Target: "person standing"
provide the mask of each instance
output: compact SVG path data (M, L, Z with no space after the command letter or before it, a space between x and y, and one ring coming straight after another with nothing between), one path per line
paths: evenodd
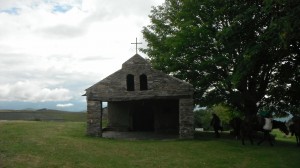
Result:
M260 139L262 140L258 142L258 146L259 145L266 140L268 140L271 146L273 146L272 139L270 133L272 130L273 124L272 126L272 121L273 121L272 117L270 113L269 113L265 116L264 120L263 131L264 135L262 139Z
M214 113L211 115L213 116L210 124L213 128L215 133L215 137L218 138L220 138L220 135L219 130L221 130L221 122L219 117Z

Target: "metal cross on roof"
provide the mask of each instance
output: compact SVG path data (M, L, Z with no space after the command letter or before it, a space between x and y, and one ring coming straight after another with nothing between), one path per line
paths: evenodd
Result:
M136 55L137 53L137 45L139 44L143 44L141 42L139 43L138 44L137 39L136 37L136 42L135 43L131 43L131 44L135 44L136 46Z

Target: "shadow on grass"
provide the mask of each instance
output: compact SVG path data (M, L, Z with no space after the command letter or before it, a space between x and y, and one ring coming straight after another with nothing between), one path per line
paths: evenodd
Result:
M214 132L212 131L205 131L203 132L195 132L194 137L195 140L204 141L222 141L232 143L237 143L237 145L242 145L241 139L240 138L236 139L233 135L231 135L229 131L225 131L220 134L221 136L220 138L216 138ZM294 148L297 147L295 141L292 141L293 139L292 140L287 138L279 137L279 135L274 135L273 134L274 138L273 142L275 147L277 146L286 147L290 147ZM261 140L262 136L262 133L259 132L257 137L253 137L255 138L253 139L254 143L253 145L257 146L257 142ZM248 146L251 145L249 139L247 138L245 138L246 147L248 144ZM259 146L271 146L268 144L270 143L266 141Z
M216 138L214 132L212 131L204 131L202 132L195 132L194 137L195 140L206 140L208 141L213 140L224 139L228 139L237 140L231 135L230 134L230 133L226 131L219 134L221 135L220 138Z

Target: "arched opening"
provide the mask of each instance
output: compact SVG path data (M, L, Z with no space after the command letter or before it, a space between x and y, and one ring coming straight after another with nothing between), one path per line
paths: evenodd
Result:
M134 86L134 75L130 74L128 74L126 79L127 87L127 91L134 91L135 87Z
M141 74L143 75L140 75L140 90L148 90L147 76L145 74Z

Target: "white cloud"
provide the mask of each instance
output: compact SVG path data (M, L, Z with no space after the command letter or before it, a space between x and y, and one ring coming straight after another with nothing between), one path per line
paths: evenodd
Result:
M19 81L14 84L5 84L0 85L0 100L3 101L26 101L35 102L56 101L66 101L72 99L72 98L71 94L69 90L65 88L54 88L40 87L43 85L40 83L28 81Z
M57 104L56 107L64 108L69 107L71 107L75 105L71 103L67 103L65 104Z
M87 88L120 68L123 62L135 54L135 46L130 44L138 37L138 40L144 43L141 32L143 26L149 24L148 14L150 14L151 6L161 4L163 0L71 0L8 0L0 0L0 97L0 101L11 101L15 100L28 101L38 101L67 100L73 99L80 100L85 88Z

